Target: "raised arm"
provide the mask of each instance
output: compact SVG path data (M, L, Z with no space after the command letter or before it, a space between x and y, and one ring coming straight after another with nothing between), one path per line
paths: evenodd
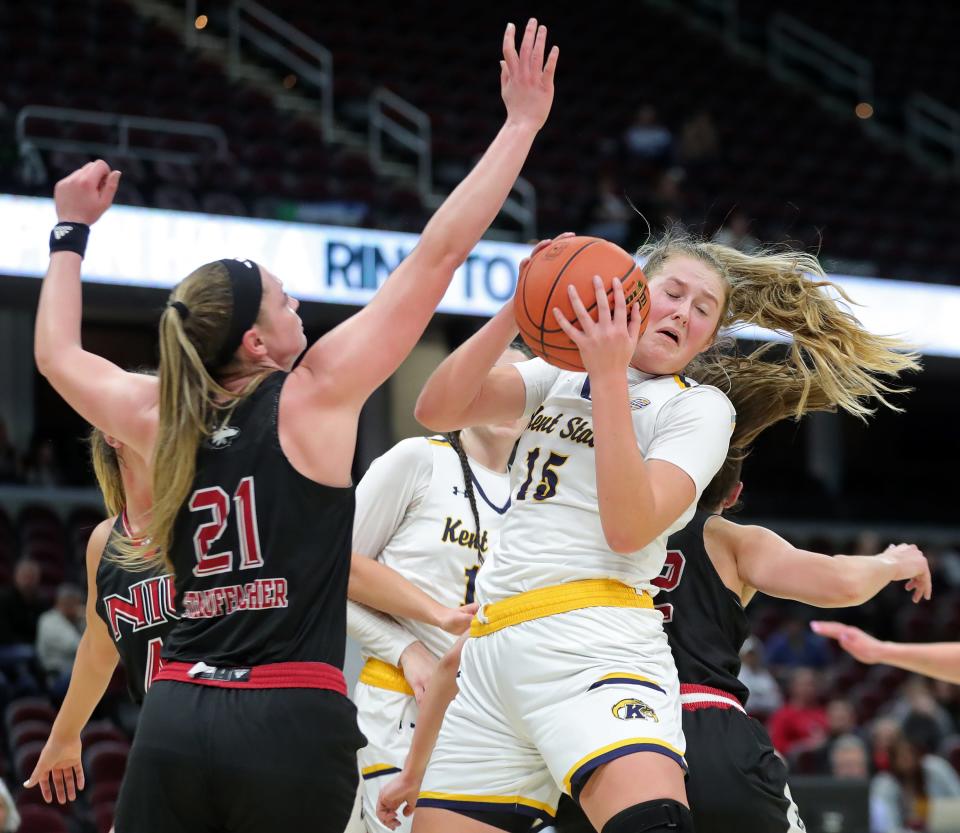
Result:
M810 626L817 634L834 639L858 661L869 664L886 664L954 684L960 684L960 643L901 643L881 641L867 634L858 628L836 622L814 621Z
M305 356L295 375L309 375L319 398L358 406L399 367L421 336L448 287L453 276L500 211L549 112L553 97L553 78L559 52L554 46L545 62L546 29L531 19L525 30L519 55L515 47L514 25L509 25L504 36L501 87L508 118L472 172L447 198L424 229L418 245L397 268L365 308L315 343Z
M495 366L498 359L518 333L511 300L476 333L442 362L428 379L416 403L415 414L418 421L432 431L450 431L477 425L494 424L519 418L524 412L526 395L524 382L514 366ZM521 273L537 252L553 244L553 240L540 241L520 266ZM573 235L565 232L558 239Z
M101 522L91 535L87 545L86 562L88 591L86 609L87 625L78 648L67 693L36 766L23 787L30 788L39 784L44 800L51 803L54 791L60 804L75 800L77 790L84 789L85 779L82 763L80 734L106 690L119 659L116 648L106 627L96 611L96 574L100 559L113 525L113 519Z
M378 799L377 817L391 829L396 829L400 823L396 811L404 804L403 815L410 816L414 811L417 798L425 771L438 737L446 710L458 691L457 680L462 650L467 637L463 635L441 659L432 679L420 704L414 735L402 772L382 789Z
M35 327L35 358L39 370L71 407L90 423L149 457L155 432L158 385L156 378L126 372L109 361L84 349L81 340L82 294L80 277L82 256L74 251L56 251L51 254L49 267L42 286ZM78 225L92 226L111 204L119 183L120 171L111 171L103 160L87 164L56 184L54 196L59 229Z
M864 556L828 555L798 549L772 531L759 526L743 526L720 519L708 525L708 535L717 535L735 558L738 575L746 585L769 595L826 608L856 606L870 599L892 581L908 581L907 588L913 591L913 602L930 598L932 590L929 566L924 556L915 546L902 544L875 555Z

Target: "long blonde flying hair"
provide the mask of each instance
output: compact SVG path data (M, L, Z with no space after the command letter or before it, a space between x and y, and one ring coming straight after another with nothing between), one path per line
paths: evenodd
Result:
M126 569L134 571L152 570L160 567L172 574L174 569L168 555L175 518L188 496L195 477L196 457L199 446L257 386L266 374L258 374L239 392L232 392L221 385L211 372L229 329L233 305L230 277L225 266L217 262L201 266L173 288L159 324L160 359L158 372L160 380L158 431L152 462L153 498L151 518L140 540L119 539L114 559ZM174 306L177 301L189 311L185 316ZM217 371L218 375L230 373L230 365Z
M789 250L768 250L750 255L721 244L698 240L683 230L671 229L659 239L641 246L637 255L645 260L644 272L652 280L670 255L687 255L705 263L720 276L728 290L717 330L732 330L739 326L757 325L792 337L789 347L766 343L745 354L739 353L733 339L723 338L693 360L686 370L694 380L720 388L728 395L737 411L737 422L730 446L745 449L762 430L785 417L801 418L806 412L841 409L862 419L875 412L875 403L899 411L887 396L907 391L892 380L905 371L919 369L918 356L900 339L869 333L847 307L853 303L841 288L827 279L815 255Z

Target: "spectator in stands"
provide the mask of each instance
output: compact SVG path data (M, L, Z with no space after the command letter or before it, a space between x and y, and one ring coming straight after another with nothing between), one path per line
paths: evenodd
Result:
M933 680L932 683L934 697L938 703L950 716L953 721L955 726L960 726L960 688L943 680Z
M827 665L829 657L824 640L809 631L804 620L795 615L786 619L781 627L767 639L766 646L767 663L773 667L803 667L821 669Z
M35 642L39 618L46 608L40 597L41 570L38 564L30 559L24 558L17 563L14 570L12 585L0 589L0 646L19 644L27 644L31 645Z
M934 698L929 681L922 677L916 675L909 678L902 686L898 696L889 711L889 715L900 723L903 733L910 741L924 752L930 752L936 749L941 738L955 731L954 723L948 712Z
M827 725L826 734L823 745L818 755L817 769L825 773L831 771L834 745L841 739L853 737L861 739L855 711L850 701L838 696L828 702L826 707ZM866 762L866 747L864 742L864 757Z
M714 242L726 245L748 254L754 254L762 248L759 240L750 233L751 221L741 208L734 208L728 216L724 224L713 237ZM872 550L876 552L880 550Z
M47 675L51 693L62 695L66 690L83 629L83 615L82 594L80 588L70 583L64 583L58 587L54 607L42 615L38 623L36 649L40 663Z
M888 771L891 765L892 751L895 745L902 736L902 730L898 721L889 717L882 717L875 720L870 728L871 766L874 772Z
M869 778L868 751L865 743L859 736L848 734L837 737L831 748L829 758L829 772L834 778L849 779L861 779L865 780Z
M32 485L48 487L54 487L62 485L64 480L60 466L56 456L56 452L51 441L47 440L37 444L26 466L26 482Z
M630 224L633 214L622 191L618 189L612 176L605 174L598 179L596 192L585 207L579 226L584 229L585 234L603 238L624 247L628 246L628 240Z
M19 829L21 820L14 801L3 779L0 779L0 830L3 833L13 833Z
M797 743L825 739L828 725L826 712L818 701L818 679L814 669L801 667L794 670L791 678L787 703L772 715L769 724L770 735L775 747L781 754L786 755Z
M877 809L873 833L899 833L910 830L925 830L931 801L942 798L960 798L960 778L947 761L935 755L925 754L907 739L900 736L892 748L890 771L875 775L871 784L871 803Z
M0 418L0 483L22 482L22 474L20 457L16 449L9 440L8 430L4 421Z
M749 715L764 720L780 708L783 703L782 693L776 680L764 664L762 642L752 635L744 643L739 653L742 661L739 678L750 692L745 707Z
M5 679L13 697L37 693L39 687L36 670L36 652L34 646L39 618L46 608L40 596L41 569L37 563L25 558L18 562L14 570L12 585L0 589L0 681Z
M688 119L682 127L678 151L679 161L690 174L695 176L696 171L718 160L720 149L719 134L711 114L705 110L701 110Z
M656 110L652 105L646 104L639 109L632 124L625 131L623 137L624 147L629 157L644 162L648 162L663 168L669 167L673 157L673 134L660 120Z

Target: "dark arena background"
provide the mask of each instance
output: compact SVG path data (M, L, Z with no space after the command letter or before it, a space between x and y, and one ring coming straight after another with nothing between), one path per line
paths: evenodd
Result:
M86 347L130 368L157 365L156 325L169 288L194 265L227 254L268 264L296 297L311 341L362 306L407 252L439 201L467 172L501 123L498 54L504 23L538 16L562 51L553 111L501 216L461 270L420 346L365 406L353 475L401 438L421 433L412 406L429 371L512 296L519 262L532 242L567 231L603 237L631 250L671 222L747 251L784 244L814 252L857 304L852 310L871 330L903 336L923 353L923 370L907 379L912 390L865 422L830 413L782 423L763 434L744 465L741 521L767 525L804 549L831 554L876 554L892 543L914 542L928 557L934 576L933 600L915 605L896 583L861 607L821 612L761 595L748 606L753 636L745 647L751 714L765 723L789 766L794 794L811 833L894 833L901 830L960 831L960 691L883 665L865 666L808 631L811 617L839 619L889 641L952 641L960 638L960 527L956 481L960 371L960 5L943 0L916 3L734 0L642 0L632 4L381 2L92 0L0 0L0 673L0 828L17 813L22 833L107 833L137 716L119 671L82 737L87 786L77 801L61 807L20 786L35 766L66 685L35 651L37 619L66 582L83 588L86 536L104 515L83 440L88 428L34 369L32 336L57 180L95 157L124 172L115 205L94 230L84 266L84 340ZM891 789L905 802L907 827L896 826L882 812ZM352 647L346 672L352 685L360 659ZM17 566L23 559L39 564L39 580Z

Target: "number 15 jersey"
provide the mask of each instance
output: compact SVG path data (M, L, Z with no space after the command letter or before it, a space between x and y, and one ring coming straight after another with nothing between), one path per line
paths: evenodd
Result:
M590 380L586 373L566 372L537 359L517 365L526 388L525 418L530 421L520 439L512 471L513 502L501 531L499 546L477 579L477 600L485 604L537 588L586 579L609 578L655 594L654 580L664 565L667 535L683 527L693 514L697 499L725 459L736 413L720 390L678 376L652 376L628 367L628 396L636 442L645 460L658 459L673 463L689 475L697 490L693 500L676 521L646 547L629 554L614 553L606 543L599 514ZM646 511L638 499L637 514Z

